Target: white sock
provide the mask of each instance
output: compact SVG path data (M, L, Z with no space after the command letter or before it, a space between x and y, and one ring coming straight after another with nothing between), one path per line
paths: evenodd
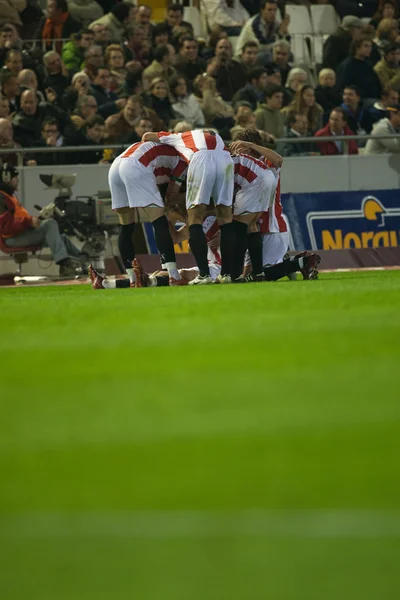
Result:
M126 271L129 277L130 282L132 283L136 283L136 276L133 269L128 269L127 267Z
M156 287L157 285L157 281L156 277L154 277L150 276L148 280L148 286L146 287Z
M169 277L171 277L177 280L181 280L181 276L177 268L176 262L166 262L165 265L168 271Z
M304 266L304 259L305 258L301 257L298 259L300 268L303 268Z
M116 281L115 279L109 280L111 279L104 279L102 283L103 288L108 289L112 289L116 288Z

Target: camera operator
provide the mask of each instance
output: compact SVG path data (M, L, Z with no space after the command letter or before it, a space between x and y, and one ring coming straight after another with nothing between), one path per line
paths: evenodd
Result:
M0 234L4 240L6 245L13 248L37 245L50 248L53 258L60 267L60 276L75 276L81 272L82 262L87 259L69 239L65 234L60 234L57 222L52 219L41 220L37 217L31 216L28 212L19 202L15 195L18 187L18 170L5 162L0 169Z

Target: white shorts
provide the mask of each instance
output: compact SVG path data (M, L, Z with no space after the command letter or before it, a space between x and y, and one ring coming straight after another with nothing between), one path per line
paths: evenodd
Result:
M214 150L204 150L195 153L188 166L187 177L186 208L189 209L202 204L209 205L211 197L213 198L215 205L219 205L232 206L233 200L234 180L233 182L234 166L230 155L228 151Z
M125 208L123 207L142 208L151 206L164 208L164 203L156 184L156 178L151 170L141 165L134 157L116 158L110 168L108 176L109 185L112 199L112 209Z
M282 262L284 256L287 252L289 247L289 232L282 232L280 233L268 233L262 235L262 250L263 266L271 266ZM245 261L245 266L251 265L250 254L246 250Z
M243 188L238 190L235 196L233 212L234 215L240 215L248 213L257 213L267 211L270 205L270 203L277 186L277 182L275 177L271 171L266 171L263 175L258 175L257 179L250 184Z

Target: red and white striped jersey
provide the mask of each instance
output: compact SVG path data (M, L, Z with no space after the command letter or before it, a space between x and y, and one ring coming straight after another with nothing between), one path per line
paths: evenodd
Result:
M202 226L205 235L208 247L208 262L211 264L216 264L221 265L220 242L220 229L217 220L216 216L209 216L204 219Z
M228 151L221 137L212 131L202 130L195 130L187 132L181 133L158 132L159 141L176 149L186 162L189 163L195 153L199 151L213 150L222 151Z
M266 171L268 171L268 167L263 159L258 159L246 154L242 154L238 155L233 155L232 158L234 165L234 177L235 191L245 188L255 181L259 177L263 177Z
M168 183L172 180L180 186L183 182L187 169L187 165L175 148L164 144L160 144L153 142L137 142L124 151L118 158L133 158L145 167L153 171L157 185L164 183Z
M273 233L280 233L288 231L287 223L283 215L283 208L281 202L281 190L280 192L281 184L280 169L274 169L271 164L271 170L275 170L278 177L278 181L273 200L273 202L268 210L262 214L259 220L259 226L262 234Z

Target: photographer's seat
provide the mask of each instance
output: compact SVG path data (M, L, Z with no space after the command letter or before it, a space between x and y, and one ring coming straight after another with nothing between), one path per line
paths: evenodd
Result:
M34 255L43 247L39 245L19 247L11 247L7 246L4 239L0 235L0 249L5 255L13 256L14 260L18 265L18 274L21 275L21 265L28 262L29 258L29 253L32 253Z

